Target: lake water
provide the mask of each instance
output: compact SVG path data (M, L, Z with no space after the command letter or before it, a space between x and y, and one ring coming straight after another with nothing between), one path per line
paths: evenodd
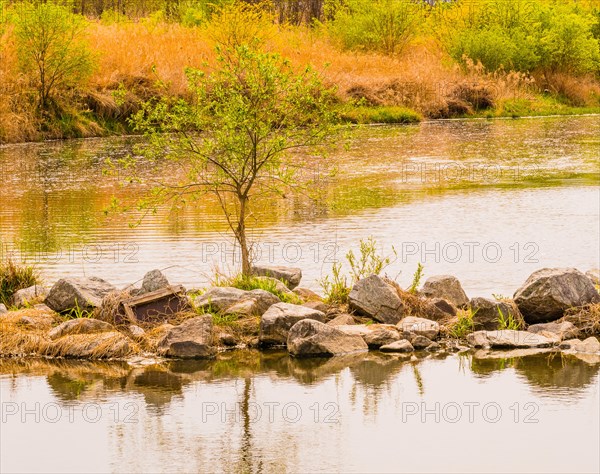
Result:
M283 353L238 352L221 354L216 361L93 362L0 359L0 398L2 411L0 471L5 472L478 472L594 472L600 471L599 380L600 357L543 352L475 353L402 357L374 353L329 359L296 360ZM345 145L330 150L341 172L321 183L324 198L316 202L292 195L274 202L254 202L250 222L260 262L300 266L304 273L303 285L318 289L318 280L362 238L373 236L383 254L395 255L387 273L407 285L419 261L425 265L425 276L447 272L458 276L470 296L511 293L535 270L547 266L599 267L600 250L600 121L597 116L513 120L432 122L418 126L357 128ZM103 215L113 196L139 198L145 189L102 174L106 159L126 156L137 139L133 137L0 146L0 247L2 255L37 264L49 283L62 276L97 275L121 286L139 280L149 269L162 268L173 283L194 287L205 285L214 267L232 270L235 251L216 203L208 197L194 208L149 215L137 228L130 228L131 217ZM145 170L145 177L171 176L171 169Z
M597 472L600 468L599 385L600 356L573 356L556 353L477 353L445 356L409 357L388 356L375 353L316 360L296 360L283 353L240 352L222 355L218 361L176 361L137 367L127 364L32 360L0 360L0 393L2 402L1 471L6 472L501 472Z
M318 280L330 271L334 260L345 261L346 251L357 248L360 239L373 235L382 254L394 257L386 273L407 285L419 261L425 265L425 277L448 272L460 278L469 295L512 294L531 272L545 266L574 266L584 270L599 266L600 162L600 118L586 117L431 122L415 126L358 128L343 145L332 149L329 160L337 163L338 175L322 181L323 197L316 203L295 195L273 201L255 203L249 223L258 262L299 266L304 270L303 286L319 289ZM0 168L2 176L0 218L2 252L39 265L50 282L64 275L97 275L121 286L139 280L148 269L163 268L172 282L194 287L205 285L214 268L233 272L236 251L216 202L208 196L195 206L174 212L165 210L145 218L138 227L132 228L133 216L103 214L113 196L139 198L145 190L139 185L120 186L123 176L103 176L105 160L127 156L135 139L114 138L17 145L0 147ZM145 178L173 175L172 169L146 170Z

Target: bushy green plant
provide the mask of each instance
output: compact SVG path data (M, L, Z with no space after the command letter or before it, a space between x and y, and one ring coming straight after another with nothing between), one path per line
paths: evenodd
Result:
M598 71L600 62L600 47L594 35L596 20L591 11L580 7L576 4L564 4L542 0L482 0L471 3L459 0L439 7L436 11L437 26L443 43L453 59L466 65L467 60L481 63L489 72L501 69L527 72L531 71L581 73Z
M89 77L93 70L94 62L88 45L85 38L86 21L82 16L73 14L67 8L50 2L45 3L25 3L17 5L13 10L12 17L15 27L15 37L20 69L33 78L38 97L38 104L41 109L47 110L60 92L82 85L83 81Z
M499 312L498 321L498 330L521 330L521 324L514 318L512 314L504 315L503 311L498 307L498 314Z
M422 11L422 4L415 2L391 0L349 0L343 5L337 5L333 20L328 26L329 33L340 42L344 48L358 50L372 50L390 54L400 54L414 36L416 23Z
M12 297L16 291L32 286L40 282L39 274L35 267L31 265L19 265L9 258L4 261L0 261L0 302L6 306L10 306Z
M348 302L348 298L350 291L347 278L342 272L342 267L341 263L337 262L332 265L332 276L327 275L322 279L319 282L324 292L326 302L332 304L345 304Z
M448 327L448 334L452 337L456 338L461 339L465 338L467 334L471 333L474 329L474 325L473 318L477 311L473 311L469 308L464 310L459 310L457 319Z

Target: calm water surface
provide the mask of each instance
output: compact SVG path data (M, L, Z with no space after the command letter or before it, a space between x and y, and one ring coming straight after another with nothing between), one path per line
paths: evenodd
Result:
M0 393L2 401L1 472L493 472L597 472L600 468L599 385L600 356L575 357L556 353L489 353L480 351L473 354L401 358L374 353L319 360L295 360L282 353L238 352L211 362L175 362L137 366L120 363L98 363L0 360Z
M324 195L317 203L296 195L274 202L255 202L250 219L258 260L264 263L296 265L304 269L304 285L318 289L318 280L330 271L332 263L357 246L360 239L371 235L377 240L382 254L396 255L387 273L408 284L419 260L425 265L425 276L442 273L457 274L470 295L511 294L530 273L543 266L574 266L585 270L599 266L600 162L600 120L597 116L514 120L438 122L406 127L368 127L358 129L344 147L333 148L330 154L339 171L336 177L321 181ZM150 268L163 268L172 281L192 287L202 286L214 267L232 271L235 250L217 204L208 196L194 208L160 212L145 218L139 227L131 228L134 216L105 216L103 212L114 196L125 199L139 198L144 190L138 185L120 186L123 176L103 176L104 161L128 155L134 140L118 138L18 145L0 148L0 168L4 185L0 186L0 220L2 251L39 264L50 281L64 275L97 275L121 286L139 280ZM172 169L145 170L146 177L173 175ZM314 169L320 167L319 158L313 158Z

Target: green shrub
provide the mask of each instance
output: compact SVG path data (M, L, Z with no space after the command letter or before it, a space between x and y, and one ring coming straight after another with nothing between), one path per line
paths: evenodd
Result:
M81 86L93 71L94 63L89 47L85 39L86 20L82 16L73 14L65 7L50 2L37 4L26 3L20 4L12 10L12 19L15 25L15 37L20 69L32 77L38 97L38 105L43 110L49 109L59 93Z
M340 5L336 10L333 21L327 27L330 35L339 41L345 49L379 51L387 54L394 54L401 53L414 36L416 23L421 14L422 6L417 2L390 0L348 0L344 5Z
M467 59L482 64L489 72L501 69L528 72L536 70L551 72L586 73L598 71L600 62L600 46L594 35L598 20L591 12L580 7L576 4L563 4L541 0L482 0L468 5L461 0L437 9L437 23L443 43L450 54L457 61L467 65Z
M300 298L293 292L283 292L277 289L277 283L272 279L250 275L245 275L240 273L230 278L220 278L218 286L229 286L248 291L259 289L270 292L279 298L283 302L295 304L301 304L302 302Z

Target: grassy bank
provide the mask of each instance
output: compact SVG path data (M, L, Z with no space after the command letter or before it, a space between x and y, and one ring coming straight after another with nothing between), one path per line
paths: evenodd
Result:
M569 14L578 21L579 16L586 21L585 43L566 52L563 65L542 62L544 51L535 51L540 63L524 64L520 59L501 56L502 47L489 38L478 38L479 44L494 55L467 49L470 40L463 31L478 32L478 20L458 32L445 24L436 9L420 9L414 16L402 43L387 49L375 40L369 44L343 35L345 22L362 29L360 7L336 11L317 25L283 23L268 9L259 10L238 5L191 22L189 13L169 17L158 11L143 17L128 17L106 13L81 20L75 51L86 52L77 80L58 82L42 107L40 103L38 69L25 61L18 3L0 21L0 143L60 138L98 136L131 132L127 119L144 101L161 96L186 97L188 93L185 69L189 67L207 70L215 66L215 46L233 41L261 41L263 49L284 55L298 70L309 64L322 73L326 83L335 88L339 100L341 120L353 123L413 123L423 119L462 117L500 117L589 113L600 113L600 88L598 58L583 54L595 40L594 8L583 2ZM458 2L452 14L465 21L469 17ZM495 5L494 0L484 0L488 7ZM499 64L501 60L514 66ZM566 13L558 12L567 21Z

